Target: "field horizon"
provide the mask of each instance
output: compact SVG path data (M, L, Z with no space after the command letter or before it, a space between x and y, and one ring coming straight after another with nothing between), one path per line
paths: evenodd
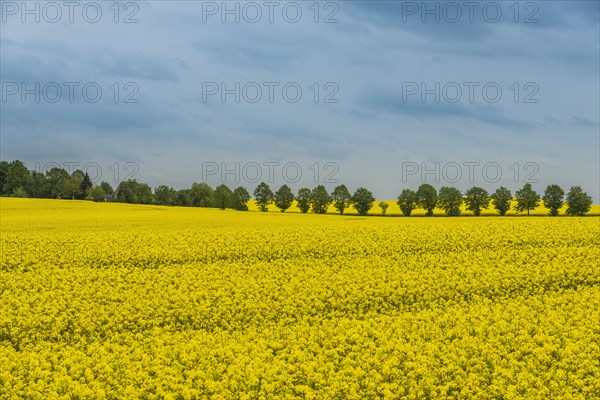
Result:
M8 197L0 197L0 203L3 201L28 204L26 202L52 204L47 202L57 202L57 204L67 203L84 204L95 204L99 207L105 207L109 205L130 206L145 208L166 209L215 210L219 212L225 211L238 213L251 212L257 212L262 213L259 209L254 199L248 200L248 211L240 211L229 208L222 210L212 207L171 206L148 204L139 204L125 203L113 201L103 202L95 202L88 200L54 199L44 199L30 198L24 199ZM424 209L414 209L410 217L403 216L395 200L384 200L388 205L388 209L385 217L400 217L404 218L421 217L426 217ZM326 214L316 214L311 211L304 214L320 216L326 215L349 216L360 217L354 208L349 206L342 215L336 210L333 205L330 205ZM273 204L269 205L267 213L290 214L303 214L297 206L297 202L295 199L292 206L283 213ZM548 216L548 209L541 204L530 212L531 217ZM511 209L507 212L506 217L511 217L515 216L524 217L528 216L526 212L517 212L513 210L517 203L513 200L511 204ZM480 217L500 217L491 204L488 209L482 211ZM591 217L600 216L600 204L592 204L590 211L584 217ZM464 203L461 207L461 215L450 217L447 218L466 217L475 217L471 211L466 210ZM378 200L372 207L367 216L375 216L382 217L380 210L377 204ZM435 208L433 217L447 217L443 209ZM565 214L567 204L560 208L558 217L570 217Z

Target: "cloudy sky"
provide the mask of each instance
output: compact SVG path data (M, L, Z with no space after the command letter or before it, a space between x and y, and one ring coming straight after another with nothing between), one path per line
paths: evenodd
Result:
M547 184L580 185L599 202L600 1L582 1L494 2L436 2L370 1L244 2L160 1L75 3L2 1L0 43L2 93L0 123L2 160L20 159L39 171L56 164L86 166L94 179L115 182L130 176L154 186L163 183L181 189L196 181L254 188L258 179L295 188L323 183L331 191L339 180L351 189L365 185L379 198L393 198L405 187L415 188L422 182L467 188L476 184L492 190L503 184L513 191L529 181L541 192Z

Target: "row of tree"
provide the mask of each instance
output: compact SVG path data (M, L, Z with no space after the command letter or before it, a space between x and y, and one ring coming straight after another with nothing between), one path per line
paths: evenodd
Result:
M249 192L242 186L232 189L222 184L214 189L206 183L193 183L190 189L177 190L165 185L158 186L153 192L149 185L133 180L122 181L114 192L110 184L104 182L94 186L88 174L78 169L71 174L62 168L55 167L45 173L29 171L23 163L17 160L12 162L0 161L0 194L18 197L87 199L97 201L115 201L128 203L202 207L229 208L243 211L248 210L248 203L251 199ZM481 187L472 187L463 194L458 188L444 186L438 191L430 184L423 184L415 191L405 188L398 197L397 203L403 215L410 216L416 208L424 209L429 217L439 207L449 216L461 215L462 204L477 217L492 204L499 215L505 215L512 207L513 195L507 188L501 187L491 194ZM253 195L259 209L266 212L272 203L284 213L297 201L297 206L303 214L311 211L318 214L326 213L331 204L341 215L351 206L361 215L366 215L375 204L375 198L369 190L360 186L352 195L345 185L338 185L330 195L322 184L314 188L301 188L296 195L286 184L273 193L268 184L262 182L255 188ZM566 195L561 187L555 184L547 186L542 197L529 184L525 184L515 195L515 211L529 213L543 202L550 215L556 216L566 202L568 215L585 215L591 208L592 198L578 186L572 187ZM382 214L386 214L389 204L381 200L378 204Z
M481 187L472 187L463 194L457 189L453 187L443 187L438 191L432 186L428 184L422 184L416 192L405 188L396 200L404 216L410 216L415 207L426 210L426 215L431 216L436 207L442 209L449 216L456 216L461 214L461 207L464 203L466 209L472 212L476 216L481 215L482 210L488 209L491 203L499 215L505 215L511 208L513 197L509 189L501 187L491 194ZM565 192L559 185L553 184L547 186L542 197L534 190L531 184L527 183L515 193L516 204L514 208L518 212L526 212L529 216L531 211L540 206L540 199L542 200L544 207L548 209L551 216L557 216L566 202L567 206L566 214L583 216L591 209L592 201L591 197L578 186L571 187L565 198Z
M288 185L282 185L274 194L266 183L262 182L256 188L254 192L255 201L258 207L261 211L267 211L270 204L273 204L283 212L290 208L295 200L297 201L297 207L302 213L306 213L311 209L314 213L321 214L326 213L330 205L333 203L335 209L341 214L351 206L361 215L366 215L373 206L375 199L372 193L368 190L362 187L358 188L352 196L345 185L338 185L330 195L324 186L320 185L311 190L308 188L301 188L295 197Z
M443 209L447 216L460 216L462 204L476 216L481 215L482 210L488 209L491 203L499 215L504 215L511 209L513 198L512 193L506 187L500 187L491 195L482 187L472 187L464 193L453 187L443 187L438 191L430 184L423 184L415 191L405 188L397 199L397 203L404 216L410 216L415 209L420 208L426 210L426 216L432 216L435 208ZM274 193L264 181L254 191L256 203L261 211L267 211L271 202L284 213L297 199L297 206L303 214L310 210L320 214L325 213L331 204L342 215L347 208L352 207L361 215L367 215L375 203L375 198L369 190L359 187L352 196L345 185L338 185L330 195L324 186L320 185L313 189L301 188L296 197L286 184ZM515 195L516 204L514 209L518 212L526 212L530 216L530 211L539 207L541 199L551 216L556 216L566 202L568 215L585 215L591 208L592 198L578 186L572 187L565 197L565 192L560 186L553 184L547 187L542 198L529 184L525 184ZM382 214L386 214L389 204L383 200L378 203ZM216 189L229 190L222 185Z

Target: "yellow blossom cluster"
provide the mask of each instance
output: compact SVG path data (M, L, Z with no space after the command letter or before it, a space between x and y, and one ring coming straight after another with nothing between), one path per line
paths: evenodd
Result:
M247 212L70 201L2 198L0 202L0 399L457 399L474 398L591 399L600 397L600 218L536 217L422 218L384 218L326 215Z

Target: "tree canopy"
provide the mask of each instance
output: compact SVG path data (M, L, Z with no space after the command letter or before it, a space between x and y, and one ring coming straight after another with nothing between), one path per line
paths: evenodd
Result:
M516 196L517 204L515 208L517 212L527 211L527 215L530 215L530 211L538 207L540 199L540 197L538 193L534 191L531 184L527 183L521 189L516 192Z

